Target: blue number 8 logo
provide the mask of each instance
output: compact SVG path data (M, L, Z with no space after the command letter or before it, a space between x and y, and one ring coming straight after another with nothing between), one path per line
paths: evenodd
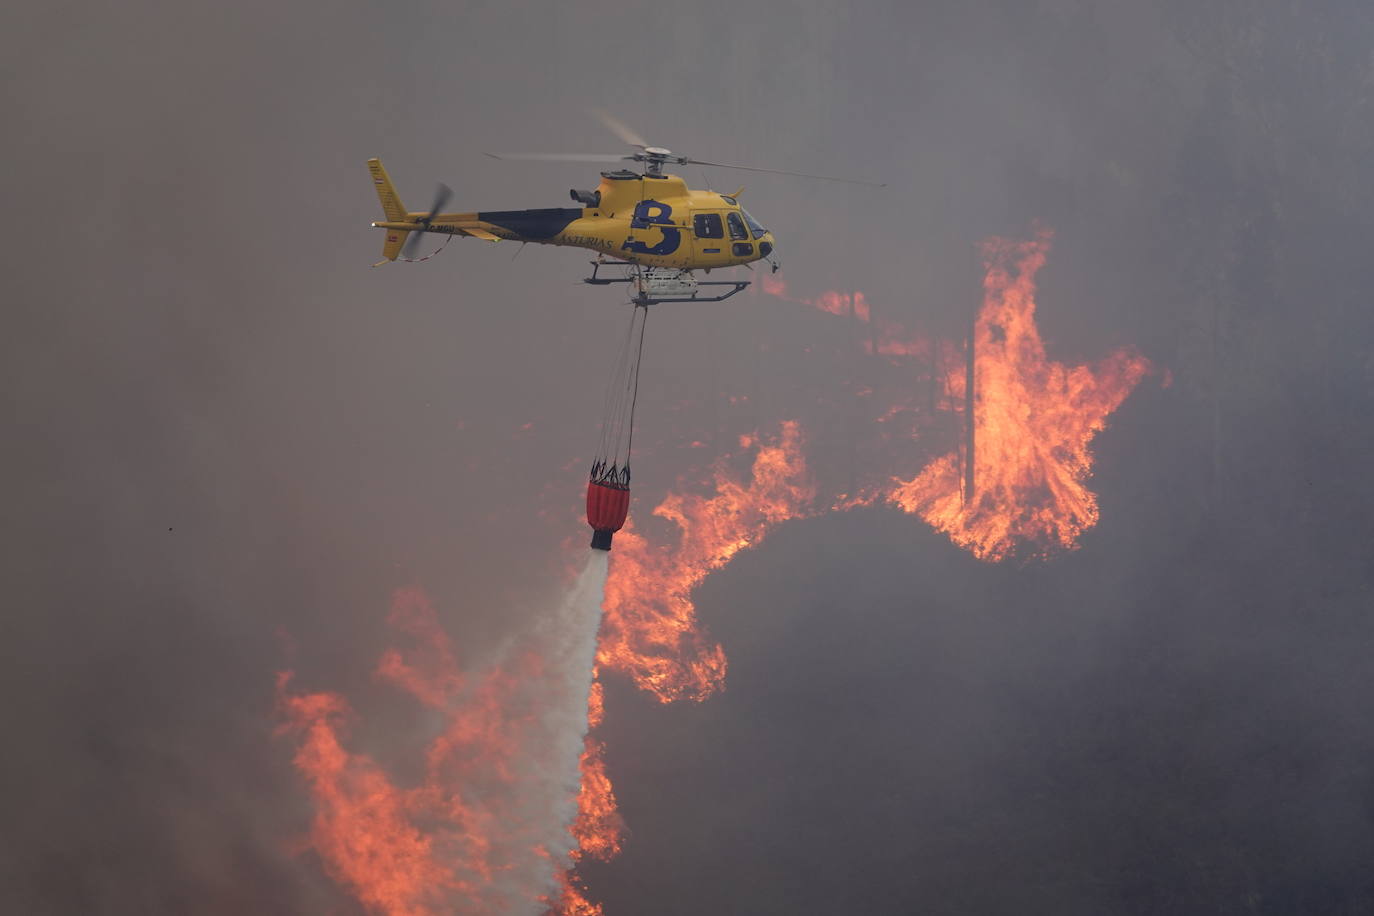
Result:
M672 207L666 204L651 200L643 200L636 207L631 222L631 229L645 229L658 226L664 238L657 244L652 247L639 240L628 239L622 244L622 249L635 253L656 256L672 255L681 245L681 230L671 225Z

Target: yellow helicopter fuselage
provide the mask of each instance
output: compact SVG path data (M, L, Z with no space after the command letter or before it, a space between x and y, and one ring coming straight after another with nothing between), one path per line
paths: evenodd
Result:
M603 172L598 190L569 192L583 207L431 214L404 210L380 161L372 158L368 164L387 219L371 225L386 230L383 257L394 261L411 231L470 236L492 242L504 240L585 248L614 260L649 267L707 270L745 264L769 256L776 246L773 236L742 209L735 196L688 188L684 180L676 175L643 175L626 170Z

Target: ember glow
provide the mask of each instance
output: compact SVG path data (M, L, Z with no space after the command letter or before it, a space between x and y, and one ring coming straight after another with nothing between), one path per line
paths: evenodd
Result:
M839 316L851 316L862 322L868 322L871 316L869 306L862 292L825 291L815 298L799 298L789 295L789 290L785 281L775 276L764 274L761 281L762 290L767 294L789 301L812 306L827 313Z
M933 344L928 338L908 335L900 325L886 320L875 320L865 294L861 291L826 291L813 298L791 296L786 281L765 274L761 281L761 288L764 293L784 300L810 306L832 315L851 318L860 323L871 325L871 332L860 344L867 353L896 357L930 356Z
M580 887L571 873L565 873L562 878L563 884L561 892L556 902L552 907L552 912L560 916L602 916L603 908L587 898L585 890Z

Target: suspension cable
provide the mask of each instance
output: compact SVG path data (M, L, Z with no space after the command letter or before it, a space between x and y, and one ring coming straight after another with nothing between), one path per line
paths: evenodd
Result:
M637 351L633 367L633 386L629 417L629 426L625 462L625 470L628 484L629 464L632 450L635 412L637 401L638 385L648 311L647 306L636 306L637 310L642 310L642 317L640 323L640 331Z
M638 380L643 351L647 310L637 305L632 313L628 328L606 392L599 448L591 469L592 480L625 486L629 484L630 471L629 466L633 441L634 415L637 404Z

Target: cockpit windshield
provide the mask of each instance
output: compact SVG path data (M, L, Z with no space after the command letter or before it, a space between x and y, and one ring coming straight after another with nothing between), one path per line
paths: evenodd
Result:
M762 237L768 231L745 210L741 208L740 212L756 240Z

